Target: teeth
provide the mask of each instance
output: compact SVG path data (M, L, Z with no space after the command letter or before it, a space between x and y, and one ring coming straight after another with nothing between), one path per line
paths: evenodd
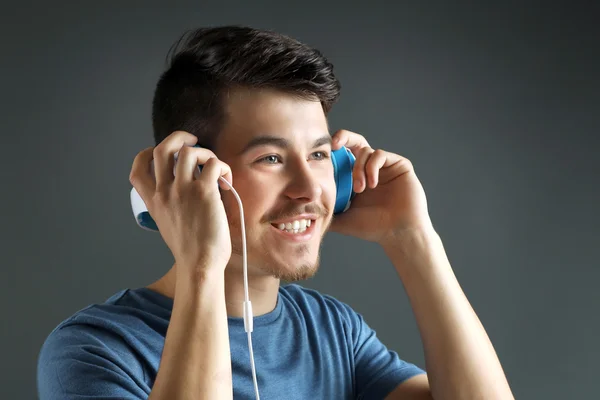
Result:
M277 227L281 230L286 231L290 233L300 233L305 232L307 228L311 226L311 219L304 219L302 220L298 220L291 222L278 224Z

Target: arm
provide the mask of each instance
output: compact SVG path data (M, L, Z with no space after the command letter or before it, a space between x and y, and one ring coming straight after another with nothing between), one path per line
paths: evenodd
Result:
M37 377L38 397L42 400L82 400L116 398L125 400L158 399L215 399L232 398L231 368L224 291L224 279L222 271L214 270L211 277L207 274L202 278L178 282L171 317L156 378L153 384L148 381L144 368L147 358L143 347L132 351L131 342L125 339L124 332L117 328L124 321L107 321L104 311L85 313L63 323L49 335L42 346L37 363ZM137 331L134 321L126 329L128 333Z
M363 135L341 129L334 135L332 149L338 149L345 145L357 157L351 174L355 183L353 189L357 194L348 210L334 219L330 230L380 244L393 263L404 285L417 321L424 348L428 377L413 377L399 384L390 398L427 398L430 384L431 393L436 400L447 399L513 399L512 394L494 349L484 329L457 282L441 242L431 223L424 189L416 175L411 161L399 155L378 149L372 149Z
M430 383L432 396L436 399L514 399L496 353L482 325L461 289L448 260L441 240L433 229L410 230L394 241L383 246L385 252L391 260L402 281L412 306L423 341L428 377L416 377L401 384L387 399L407 398L409 393L416 399L427 398L427 388Z
M149 400L174 399L220 399L233 397L231 364L224 284L224 270L231 256L231 241L226 212L218 188L227 187L224 183L215 184L222 176L229 184L232 180L230 167L217 159L215 154L209 150L192 146L196 145L198 138L189 132L175 131L154 148L150 147L140 152L135 158L130 175L130 181L143 200L158 227L162 237L175 258L176 272L173 309L157 375ZM199 165L203 165L202 173L196 178ZM175 152L180 155L175 163Z
M157 375L149 400L174 399L233 399L231 363L224 286L224 276L222 270L217 269L201 268L203 272L199 278L178 277L174 299L173 310Z

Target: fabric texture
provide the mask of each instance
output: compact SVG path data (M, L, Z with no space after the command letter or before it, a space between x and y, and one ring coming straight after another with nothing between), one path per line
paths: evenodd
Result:
M425 372L415 365L401 360L397 353L386 348L361 316L344 303L332 297L296 284L280 286L276 307L271 313L255 317L252 338L256 369L261 399L382 399L404 380ZM173 305L173 300L147 288L121 290L102 303L88 306L59 324L50 334L41 348L37 368L38 393L40 400L147 399L156 376ZM255 399L250 363L247 336L242 318L228 318L235 399Z

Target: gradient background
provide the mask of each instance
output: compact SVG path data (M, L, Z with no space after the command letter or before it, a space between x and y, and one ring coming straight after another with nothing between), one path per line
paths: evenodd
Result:
M492 339L517 399L570 399L598 397L600 341L599 197L600 63L599 4L561 6L556 2L458 6L453 2L415 6L369 1L367 5L348 6L346 2L304 1L297 5L284 2L181 2L168 5L144 0L99 5L51 2L1 9L2 208L2 363L0 397L4 399L35 399L35 368L38 351L45 337L61 320L91 303L102 301L120 289L147 285L171 266L172 256L158 235L137 228L130 209L128 176L135 153L152 143L150 112L151 97L168 48L185 28L235 23L278 30L320 48L335 65L343 86L342 97L331 116L331 130L343 128L364 134L373 145L411 158L428 196L430 210L460 283ZM363 314L384 342L404 359L425 366L420 338L404 290L390 262L377 246L331 233L324 241L322 271L305 285L336 296Z

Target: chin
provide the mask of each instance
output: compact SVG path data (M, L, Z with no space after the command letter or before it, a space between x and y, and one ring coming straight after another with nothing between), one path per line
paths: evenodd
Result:
M250 240L247 244L249 271L253 270L258 275L269 276L289 282L295 282L310 279L317 273L320 263L320 248L322 243L323 229L322 222L312 225L312 229L307 229L305 235L292 235L284 234L270 224L262 225L261 229L247 230L247 238L255 238L255 241ZM240 238L232 239L233 252L241 263L242 257L242 247Z
M286 257L273 257L273 252L264 252L259 259L254 262L255 270L259 270L264 274L284 281L293 282L305 280L312 278L318 271L320 263L320 255L312 256L308 254L298 255L300 254L291 254Z
M265 271L270 274L276 278L289 282L295 282L309 279L313 277L317 272L319 267L319 263L302 263L292 266L281 266Z

